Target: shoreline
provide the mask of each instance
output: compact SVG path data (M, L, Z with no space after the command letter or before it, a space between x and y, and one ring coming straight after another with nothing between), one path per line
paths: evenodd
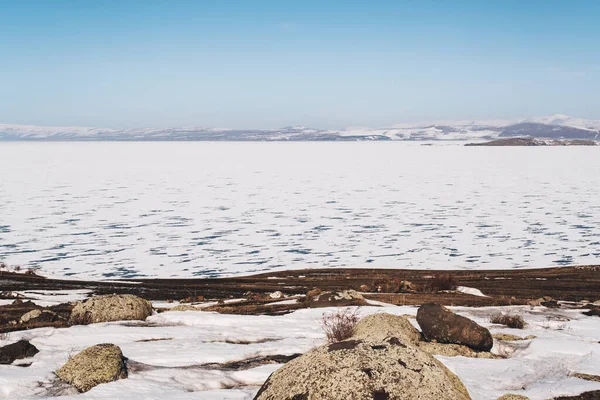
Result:
M177 300L189 297L201 297L214 300L242 297L248 293L265 294L279 291L288 296L301 295L311 290L318 289L325 291L340 290L353 290L370 293L373 297L386 296L388 301L400 296L405 304L421 304L435 297L435 301L457 302L461 305L491 305L511 300L517 303L546 296L563 301L597 300L600 295L600 265L556 267L514 270L424 270L402 269L346 269L342 268L328 269L287 270L240 277L172 279L124 279L101 281L57 279L11 272L0 272L0 292L43 290L90 290L92 294L133 294L152 300ZM478 289L487 297L475 296L463 293L432 293L426 289L433 276L448 274L454 277L460 286ZM393 280L408 281L424 289L397 293L386 290L379 291L374 289ZM360 290L366 286L370 290Z

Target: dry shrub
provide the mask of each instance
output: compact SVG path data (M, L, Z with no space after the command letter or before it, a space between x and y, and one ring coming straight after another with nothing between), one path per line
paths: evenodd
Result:
M431 290L434 292L448 290L454 290L458 287L458 282L455 276L451 273L441 273L435 275L431 281Z
M358 311L358 309L344 308L331 313L326 314L324 313L322 317L321 324L329 343L333 343L345 340L352 336L355 327L360 318Z
M511 328L518 329L523 329L526 325L524 320L521 315L515 315L495 314L490 317L490 322L496 324L500 324L505 325Z

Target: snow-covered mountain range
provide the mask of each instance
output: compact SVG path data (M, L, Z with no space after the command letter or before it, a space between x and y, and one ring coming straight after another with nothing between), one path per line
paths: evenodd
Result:
M15 141L19 140L34 141L348 141L371 140L487 140L514 137L527 137L553 139L585 139L600 140L600 120L589 120L557 114L543 117L509 121L445 121L434 123L408 124L395 125L387 128L349 128L337 130L328 130L303 127L287 127L279 129L262 130L258 129L224 129L195 127L156 129L151 128L122 130L84 127L55 127L0 124L0 141Z

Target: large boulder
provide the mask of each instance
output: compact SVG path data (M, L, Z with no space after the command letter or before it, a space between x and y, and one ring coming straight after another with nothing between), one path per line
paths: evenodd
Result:
M438 304L429 303L421 306L417 313L417 321L424 337L428 341L436 341L440 343L450 343L464 345L478 351L489 351L493 346L493 339L488 329L484 328L468 318L454 314L453 312Z
M87 348L68 360L60 369L56 371L56 375L63 381L72 385L81 392L85 392L99 384L111 382L120 379L127 378L126 360L123 355L120 348L113 344L98 344Z
M320 347L289 362L270 376L256 395L255 400L410 400L414 399L427 400L465 400L470 399L468 392L459 379L437 360L430 355L419 350L401 339L393 337L382 341L367 341L352 339Z
M83 324L104 322L128 320L145 320L148 316L152 315L152 306L150 302L137 296L128 294L122 294L118 295L109 295L95 296L84 301L77 302L72 311L70 319L70 324Z
M409 321L405 316L398 316L386 313L379 313L367 316L359 321L355 326L353 336L355 338L376 341L380 341L390 337L395 337L403 339L411 344L415 344L419 342L421 338L421 334Z
M2 347L0 347L0 364L10 364L19 359L28 358L33 356L39 352L37 348L28 341L24 340L19 341Z

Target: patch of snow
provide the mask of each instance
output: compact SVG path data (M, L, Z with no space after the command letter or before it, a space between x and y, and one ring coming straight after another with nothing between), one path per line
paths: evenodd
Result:
M456 291L467 294L482 297L490 297L485 295L478 289L469 287L461 286L456 286Z

